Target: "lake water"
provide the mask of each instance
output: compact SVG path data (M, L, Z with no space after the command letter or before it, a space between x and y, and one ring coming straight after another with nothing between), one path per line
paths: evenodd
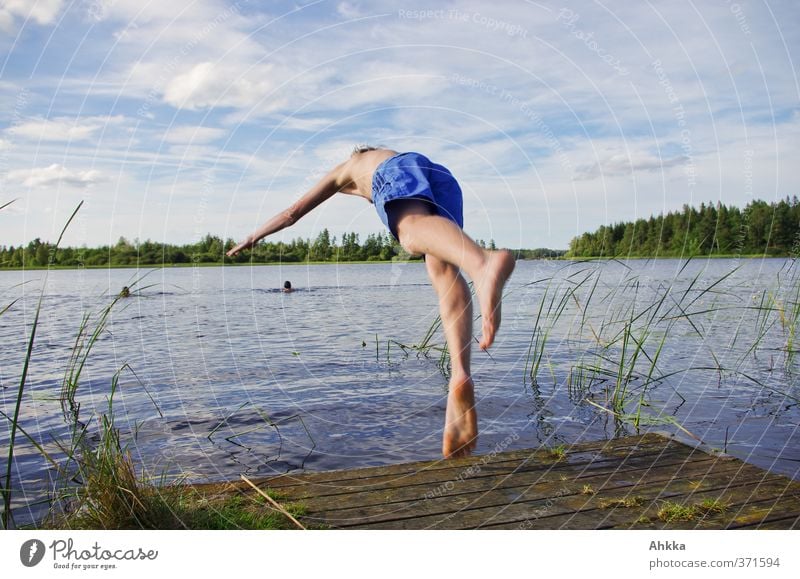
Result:
M0 272L0 309L18 299L0 318L0 408L12 415L26 347L41 287L45 285L44 301L22 407L21 427L57 454L54 440L67 440L69 432L58 397L83 316L91 314L88 324L93 330L100 312L125 285L132 287L132 296L117 303L83 370L76 397L83 421L106 409L113 375L122 368L114 404L115 419L136 460L159 472L183 473L192 481L226 480L298 469L324 470L439 458L447 385L437 349L421 352L399 346L420 344L439 312L422 263L386 264L51 271L32 271ZM489 355L474 348L473 357L480 435L476 453L605 439L637 432L632 415L640 414L639 430L667 431L692 442L693 438L766 469L800 479L800 444L795 325L800 331L797 274L793 260L717 260L580 263L545 261L520 262L507 288L501 332ZM25 489L28 502L40 497L47 485L48 465L22 436L18 434L13 487ZM17 521L35 516L36 509L26 510L18 493ZM624 391L625 404L611 414L613 394ZM288 294L278 291L288 279L298 290ZM8 449L8 427L0 431L0 446ZM431 344L443 345L439 331ZM0 460L5 473L6 449Z

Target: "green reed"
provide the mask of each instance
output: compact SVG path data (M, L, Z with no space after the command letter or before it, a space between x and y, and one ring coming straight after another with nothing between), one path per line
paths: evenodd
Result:
M796 270L788 275L789 289L788 296L780 308L780 322L786 338L784 349L786 353L786 357L785 362L787 367L791 366L797 353L796 346L797 330L800 323L800 280L798 280L798 272Z
M34 319L27 342L26 352L23 361L23 366L17 391L13 415L11 417L5 416L10 422L10 436L5 477L1 491L3 496L2 527L8 529L11 522L12 482L12 465L15 453L16 436L19 429L19 418L29 369L41 311L46 290L49 267L45 273L35 310ZM57 241L50 253L49 263L53 264L56 252L68 227L84 203L81 201L71 215L62 229ZM8 206L11 202L0 205L0 210ZM13 303L3 309L4 313Z
M161 498L165 495L136 474L129 451L120 443L120 432L114 423L113 399L119 388L120 374L126 370L136 375L126 363L112 376L107 411L99 416L98 435L91 443L87 435L91 420L82 422L76 394L81 376L93 348L106 328L112 310L119 300L119 295L102 310L98 320L92 325L92 315L83 316L65 375L59 399L71 432L69 441L53 440L63 456L54 456L30 433L20 424L20 415L47 286L49 267L42 282L27 343L12 415L0 411L0 415L9 423L9 444L3 490L2 527L8 529L14 526L11 504L15 490L12 485L12 467L18 444L17 434L22 435L55 471L58 487L47 501L51 506L51 517L55 517L55 505L66 505L73 516L52 518L53 525L70 527L75 524L95 528L119 528L148 526L144 515L171 510ZM51 251L49 263L53 263L64 234L82 206L81 201L69 217ZM19 300L15 300L0 309L1 316ZM138 285L138 279L130 287Z
M567 370L563 380L569 396L575 403L588 402L637 428L647 424L668 424L691 434L672 417L651 406L651 393L665 387L670 388L676 401L687 402L675 385L675 379L714 371L720 384L727 377L749 383L760 390L772 392L797 400L794 394L770 383L757 371L749 370L767 341L774 342L776 325L780 323L785 335L785 362L788 370L792 363L800 314L800 286L795 275L790 277L786 299L780 303L770 290L762 290L752 303L745 303L726 287L739 266L709 281L705 281L699 272L680 285L664 283L647 287L643 278L629 271L617 285L606 286L600 278L606 263L587 268L587 261L565 266L578 268L577 272L534 282L546 284L531 310L533 322L522 379L536 381L548 352L556 348L563 348L577 359ZM690 339L692 334L698 345L698 354L714 364L696 363L674 370L665 371L661 368L665 353L675 342ZM709 338L709 332L722 314L739 319L726 347L737 349L736 359L721 355ZM603 395L605 407L591 402L599 394ZM685 271L691 259L681 265L676 280Z
M571 300L578 301L575 297L576 292L590 279L591 275L575 282L560 295L557 291L548 295L550 288L549 283L546 287L538 308L534 328L529 345L523 377L523 384L529 376L533 384L537 383L540 367L544 358L548 341L555 326L566 310ZM591 300L591 293L587 301ZM547 303L547 309L543 308Z

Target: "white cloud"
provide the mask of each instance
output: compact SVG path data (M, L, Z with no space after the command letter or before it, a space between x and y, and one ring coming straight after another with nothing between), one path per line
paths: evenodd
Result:
M59 164L52 164L47 167L10 171L7 176L9 181L20 183L27 187L45 187L57 185L64 185L81 188L86 188L103 180L100 172L96 170L72 171Z
M157 21L176 22L176 15L180 15L180 20L189 20L209 18L223 11L228 12L238 12L237 6L242 2L235 2L228 6L221 2L202 0L170 0L170 2L162 2L134 0L92 0L86 3L87 15L94 20L127 20L136 19L139 24Z
M119 41L115 53L119 66L113 71L114 89L139 98L145 97L151 106L153 97L159 96L172 107L194 110L216 107L248 107L272 87L270 66L260 65L258 61L264 57L265 50L251 32L266 15L250 11L246 16L242 12L247 1L224 2L217 0L176 0L172 2L142 2L138 0L106 0L107 6L98 11L98 17L119 28L112 34Z
M337 6L337 12L345 18L350 19L360 18L363 14L358 6L350 2L346 1L341 1Z
M14 20L13 15L5 11L0 10L0 29L9 33L13 31L13 26Z
M289 116L281 121L281 128L284 129L311 132L319 132L336 125L336 119L327 117L317 117L307 118L303 117Z
M422 68L410 66L387 59L369 58L355 66L346 68L338 74L320 78L315 81L318 85L313 95L325 95L314 102L314 108L329 109L359 110L369 105L384 104L393 107L404 105L421 106L435 105L440 106L450 103L445 91L450 86L443 73L439 74L435 67Z
M110 124L119 124L125 119L121 115L112 117L78 117L74 118L66 117L58 117L51 119L36 117L13 126L6 131L7 134L31 140L44 141L76 141L87 140L94 137L96 132Z
M170 128L164 137L164 141L175 144L199 144L211 142L226 135L227 131L223 129L210 127L198 126L190 126L176 126Z
M265 97L275 85L269 79L273 72L273 65L266 65L245 72L240 69L210 62L205 62L194 65L188 72L177 75L165 88L163 97L165 102L176 108L183 108L194 110L212 107L251 107Z
M38 24L43 25L48 25L53 23L60 12L63 4L63 0L37 0L33 3L29 0L0 0L0 28L10 33L13 32L13 28L15 17L25 20L32 20Z
M219 157L219 149L213 146L184 143L171 145L168 150L169 155L175 158L179 159L179 163L184 164L191 164L193 165L209 161L213 162L214 159Z
M602 176L613 176L626 175L642 171L651 172L661 171L685 163L685 158L680 156L666 157L660 157L644 151L628 152L608 152L599 160L592 164L579 166L575 168L576 179L592 179Z

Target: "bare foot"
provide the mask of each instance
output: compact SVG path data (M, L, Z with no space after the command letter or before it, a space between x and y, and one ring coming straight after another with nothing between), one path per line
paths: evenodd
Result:
M476 446L478 433L477 422L477 415L474 405L474 387L470 378L463 380L452 380L450 384L446 413L445 425L443 439L443 454L445 458L461 458L469 455Z
M482 338L479 344L480 348L486 350L492 345L501 321L501 303L503 287L513 271L515 266L515 260L511 252L504 250L489 252L489 256L483 270L481 278L475 281L476 292L480 305L482 324Z

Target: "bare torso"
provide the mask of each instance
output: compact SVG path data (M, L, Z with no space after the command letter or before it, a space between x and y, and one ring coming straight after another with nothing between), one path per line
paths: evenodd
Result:
M271 218L240 244L228 251L229 256L236 255L239 251L253 246L257 241L294 223L327 199L338 193L360 196L372 203L372 180L376 169L385 160L396 155L395 151L384 149L377 149L354 154L346 161L338 165L288 208Z
M383 161L398 154L395 150L379 149L354 154L350 159L341 164L338 168L340 172L337 181L343 185L339 189L340 193L360 196L372 202L372 183L374 172Z

